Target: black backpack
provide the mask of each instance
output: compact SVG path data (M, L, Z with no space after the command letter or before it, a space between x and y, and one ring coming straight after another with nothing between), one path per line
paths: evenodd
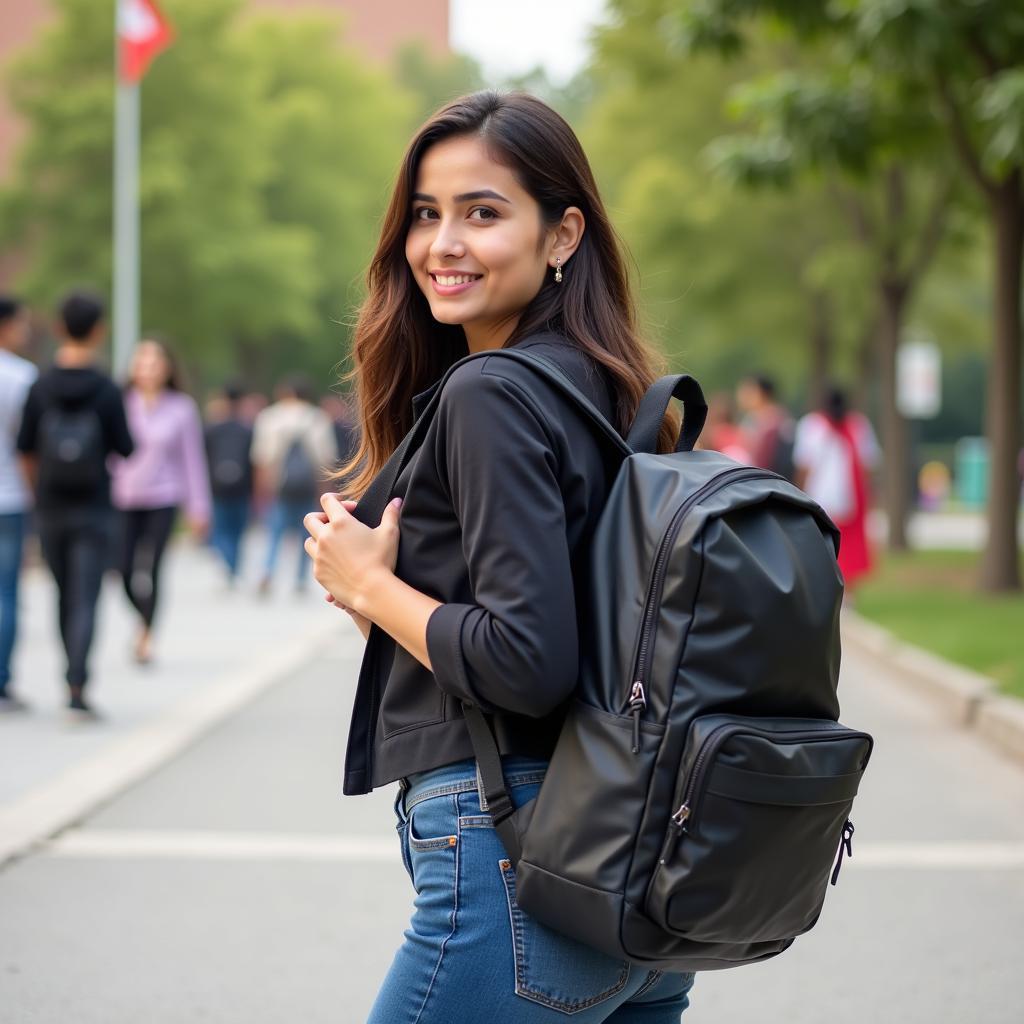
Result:
M251 492L252 474L250 454L252 430L243 423L231 419L223 422L211 424L207 429L206 444L212 495L217 498L228 498L245 497Z
M547 926L616 957L670 972L718 969L764 960L784 950L819 919L835 854L851 853L850 809L872 749L871 737L838 724L839 615L843 586L837 564L838 532L823 510L797 488L771 471L744 466L714 451L692 451L708 411L698 384L688 376L663 377L648 390L626 442L558 367L538 355L509 349L467 357L516 358L562 391L621 463L591 544L587 606L579 608L581 675L538 797L517 811L505 787L497 747L487 717L476 707L463 705L489 811L516 871L519 907ZM416 449L438 395L356 507L360 519L376 524L402 467ZM668 402L674 396L683 399L686 412L675 454L653 455ZM364 665L373 662L384 636L374 629Z
M282 460L277 489L278 497L286 501L293 502L311 501L315 499L321 476L310 455L306 444L300 434L290 443Z
M66 495L71 498L91 495L104 485L106 478L106 458L107 452L102 423L96 409L90 406L73 406L57 403L46 409L40 418L38 453L39 488L49 493Z

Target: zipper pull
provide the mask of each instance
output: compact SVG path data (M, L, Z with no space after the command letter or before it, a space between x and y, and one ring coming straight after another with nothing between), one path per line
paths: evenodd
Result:
M841 841L839 848L837 861L831 877L831 883L834 887L837 883L845 852L846 856L852 857L852 838L855 830L852 822L848 818L843 826Z
M669 857L673 854L681 836L688 831L687 822L690 816L691 810L688 804L684 803L671 817L671 829L660 863L664 865Z
M638 680L633 683L629 704L633 719L633 731L632 754L638 754L640 746L640 718L642 710L646 707L646 699L642 682Z

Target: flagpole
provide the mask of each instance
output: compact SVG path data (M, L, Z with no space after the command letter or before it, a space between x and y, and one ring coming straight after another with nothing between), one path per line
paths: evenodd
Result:
M127 82L122 74L120 48L117 44L116 71L114 187L114 272L112 322L113 330L113 348L112 363L115 377L121 378L127 374L132 350L138 338L139 322L139 203L138 195L140 103L139 82ZM122 20L122 11L128 0L116 0L115 42Z

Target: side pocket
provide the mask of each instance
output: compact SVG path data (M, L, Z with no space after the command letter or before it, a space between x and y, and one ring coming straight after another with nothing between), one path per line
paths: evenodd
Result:
M515 871L508 859L498 861L505 887L510 918L515 972L515 991L518 996L567 1014L578 1013L613 997L622 991L628 982L630 967L629 961L616 959L545 927L523 912L517 904Z

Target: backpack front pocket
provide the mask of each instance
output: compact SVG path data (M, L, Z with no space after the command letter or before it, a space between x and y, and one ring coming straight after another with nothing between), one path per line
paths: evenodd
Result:
M666 818L666 838L647 893L647 914L668 931L695 941L745 943L791 938L811 928L820 914L832 862L841 841L849 844L848 816L872 748L872 737L824 719L763 719L715 714L694 719L688 734L674 806Z

